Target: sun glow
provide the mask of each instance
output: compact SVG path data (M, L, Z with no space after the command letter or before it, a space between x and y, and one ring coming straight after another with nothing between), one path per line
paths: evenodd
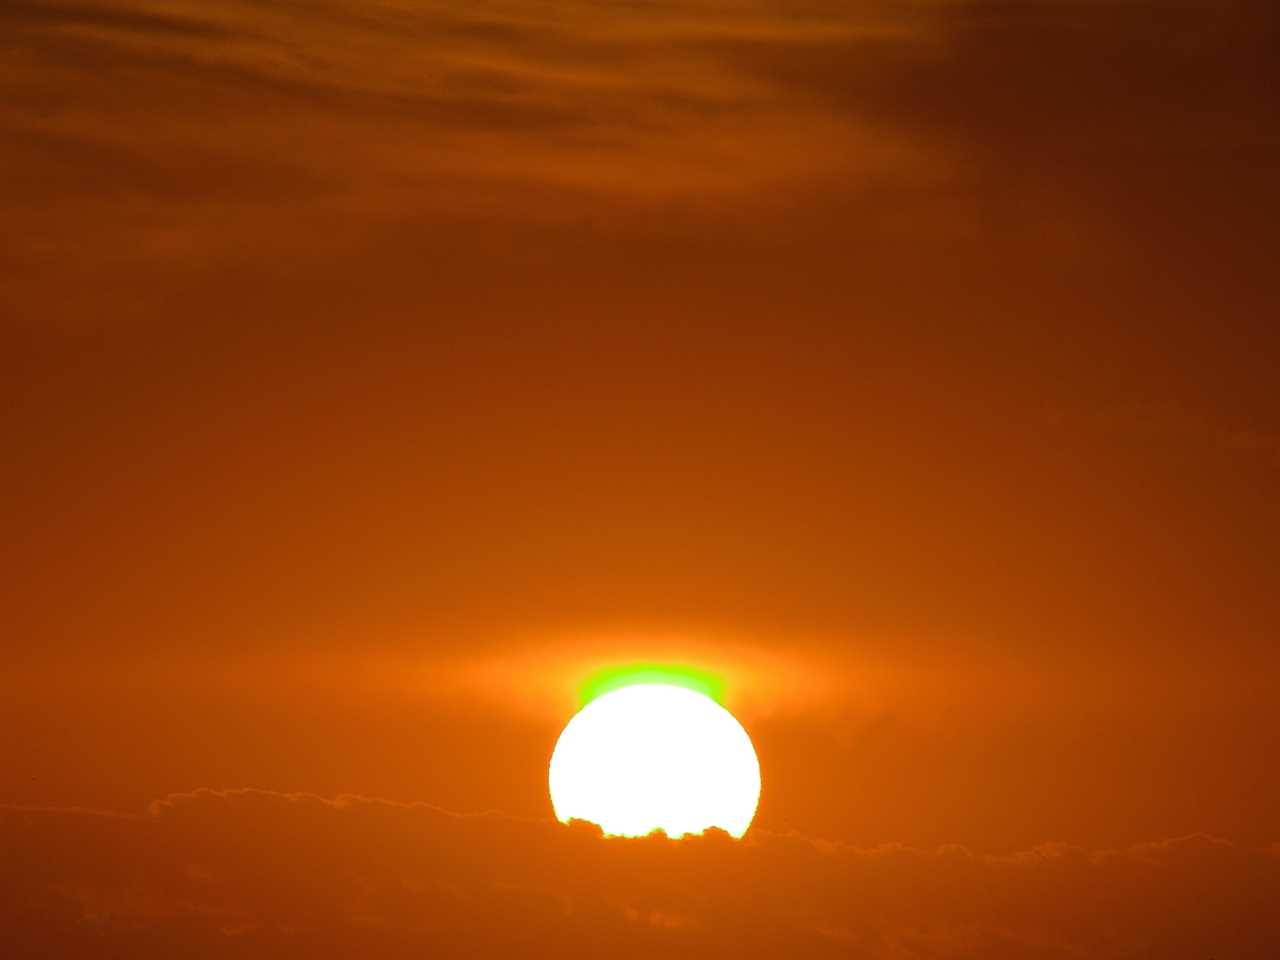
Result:
M739 838L745 833L755 813L760 791L760 771L753 744L738 720L702 691L668 682L641 682L603 692L574 715L561 734L550 761L549 784L554 811L559 820L582 819L599 825L607 835L640 837L660 828L673 838L718 827Z

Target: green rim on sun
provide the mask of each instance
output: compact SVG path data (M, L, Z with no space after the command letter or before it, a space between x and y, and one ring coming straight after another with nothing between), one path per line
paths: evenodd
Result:
M698 692L723 705L723 679L711 673L682 665L641 663L608 668L596 672L589 676L579 688L580 704L584 706L602 695L622 688L640 684L665 684L682 687Z

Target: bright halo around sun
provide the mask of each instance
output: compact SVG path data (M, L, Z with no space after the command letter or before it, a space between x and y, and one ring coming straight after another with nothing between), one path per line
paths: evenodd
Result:
M561 822L578 819L598 824L606 835L640 837L660 828L670 837L695 834L715 826L738 838L744 835L755 813L760 793L760 767L749 736L733 715L707 695L684 686L665 683L640 683L605 692L582 708L562 731L550 761L549 784L554 813Z

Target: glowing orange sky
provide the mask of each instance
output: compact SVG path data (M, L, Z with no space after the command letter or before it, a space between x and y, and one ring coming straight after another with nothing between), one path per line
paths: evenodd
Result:
M167 857L205 857L189 816L220 838L281 830L300 845L343 793L387 801L358 811L361 837L428 834L487 896L476 840L446 817L492 811L510 833L512 874L570 900L609 875L602 916L693 956L728 949L716 921L783 877L810 898L760 916L755 942L779 955L955 955L970 929L1018 931L975 941L984 956L1132 949L1165 956L1264 956L1276 931L1251 910L1277 863L1280 645L1280 403L1277 399L1277 16L1272 2L883 2L740 0L418 2L10 0L0 6L0 392L4 671L0 672L0 805L24 858L0 884L0 922L38 933L48 890L77 890L69 917L157 915L161 931L185 902L258 931L333 912L328 896L219 906L205 888L173 895ZM727 870L744 878L723 900L643 903L649 847L562 850L550 833L545 764L585 675L626 662L680 662L720 673L766 771L751 863L685 851L682 870ZM1005 868L1050 864L1026 889L1070 901L1041 928ZM1141 911L1140 863L1162 865L1154 901L1189 924L1181 941ZM1133 940L1096 938L1094 890L1115 889ZM895 907L874 936L847 916L854 888ZM225 869L237 879L268 869L258 848ZM466 931L450 924L433 948L467 955ZM260 792L194 795L143 816L152 800L205 788ZM334 955L380 955L344 927ZM535 864L577 858L562 887ZM134 839L156 860L130 867L118 851ZM574 930L586 956L607 927ZM907 905L894 892L946 877ZM1001 913L983 914L982 890L1001 890ZM423 826L415 802L449 812ZM907 937L933 914L946 929ZM838 860L810 860L810 840Z

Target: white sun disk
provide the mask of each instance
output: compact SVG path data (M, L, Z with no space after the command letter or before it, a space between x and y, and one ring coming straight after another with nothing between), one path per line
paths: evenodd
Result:
M704 694L670 683L641 683L605 693L583 707L564 727L550 760L549 785L554 814L560 821L579 819L598 824L607 835L644 836L659 828L673 838L718 827L739 838L745 833L755 813L760 793L760 768L750 737L730 712Z

